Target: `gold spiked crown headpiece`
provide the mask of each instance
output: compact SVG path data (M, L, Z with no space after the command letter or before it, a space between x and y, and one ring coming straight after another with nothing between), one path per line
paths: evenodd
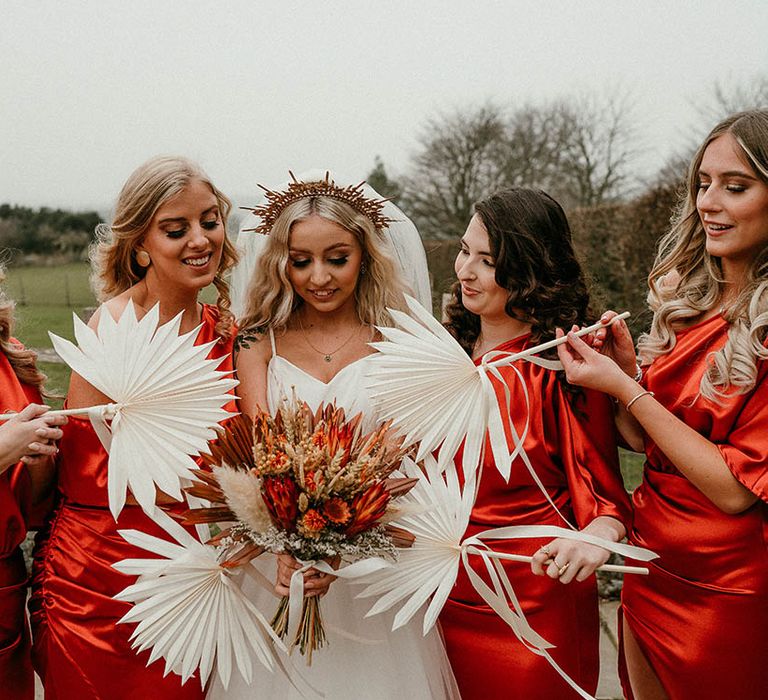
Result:
M394 220L383 215L382 211L387 199L377 199L366 196L363 190L364 180L357 185L339 186L330 178L330 173L326 172L324 180L305 182L298 180L290 170L289 173L292 181L284 191L273 191L261 185L257 185L265 191L266 203L255 207L243 207L261 218L261 223L248 231L266 234L270 232L276 220L288 205L305 197L325 196L344 202L369 219L377 229L381 230L387 227Z

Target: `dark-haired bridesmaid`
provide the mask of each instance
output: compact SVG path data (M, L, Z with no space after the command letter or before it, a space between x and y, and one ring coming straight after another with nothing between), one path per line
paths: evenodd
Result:
M455 265L457 278L446 326L477 363L488 351L516 352L553 338L557 329L589 321L589 298L583 274L573 250L569 225L561 206L542 191L514 188L497 192L479 203L464 235ZM544 489L561 514L583 531L615 542L624 538L630 505L620 477L611 402L603 393L569 387L562 372L521 361L500 370L505 383L494 381L498 399L505 406L505 392L510 392L511 419L520 434L529 419L523 446ZM523 563L503 563L531 627L557 648L549 650L556 663L585 690L595 693L599 671L599 612L594 570L610 556L605 549L571 539L539 540L493 540L493 550L534 556L531 572ZM532 652L517 639L505 622L481 600L463 569L440 618L451 663L464 699L515 697L531 700L562 700L579 696L543 657ZM520 457L513 461L509 481L505 482L494 464L491 449L486 449L467 535L491 528L516 525L565 525L537 484ZM477 574L487 578L482 565L475 561Z

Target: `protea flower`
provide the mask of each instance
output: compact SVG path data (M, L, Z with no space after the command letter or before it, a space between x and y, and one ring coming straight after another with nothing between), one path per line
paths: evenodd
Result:
M304 480L304 486L307 491L311 492L315 492L319 486L323 483L323 475L321 471L311 471L305 475Z
M384 516L390 497L383 482L377 482L362 493L357 495L351 504L353 514L345 533L351 536L372 528Z
M291 532L295 530L295 522L298 511L298 499L299 493L297 485L292 479L281 476L264 478L262 482L262 496L273 521L278 528Z
M328 446L330 455L334 457L341 451L342 455L340 464L343 466L349 461L351 450L355 440L361 418L361 414L357 415L348 422L344 422L344 415L343 411L338 418L339 419L330 424L328 432Z

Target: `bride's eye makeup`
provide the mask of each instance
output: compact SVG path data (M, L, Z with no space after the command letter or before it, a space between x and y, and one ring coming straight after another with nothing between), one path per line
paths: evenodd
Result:
M311 260L305 258L301 259L295 259L291 258L290 261L291 265L296 268L304 268L308 266Z
M328 261L331 264L335 266L341 266L345 265L348 261L348 256L342 256L344 257L329 258Z
M212 230L216 229L219 225L220 221L218 217L201 222L202 227L207 230Z

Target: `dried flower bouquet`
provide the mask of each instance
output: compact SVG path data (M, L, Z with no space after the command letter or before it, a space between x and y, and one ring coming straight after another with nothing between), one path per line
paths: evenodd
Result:
M347 421L344 410L333 405L320 406L316 412L296 399L284 402L276 416L261 412L253 421L242 415L229 419L220 438L211 445L211 455L203 457L208 468L194 472L200 482L187 489L188 494L210 501L210 506L190 509L182 516L187 523L216 523L225 528L211 541L222 548L222 566L241 566L265 551L290 554L302 562L342 560L349 562L373 557L396 558L396 547L411 546L413 535L385 523L394 516L393 499L409 490L417 479L393 477L407 451L387 423L368 433L362 433L360 414ZM323 646L325 639L318 596L303 598L299 624L289 619L289 597L283 597L271 625L283 639L294 629L288 642L311 661L313 651Z

